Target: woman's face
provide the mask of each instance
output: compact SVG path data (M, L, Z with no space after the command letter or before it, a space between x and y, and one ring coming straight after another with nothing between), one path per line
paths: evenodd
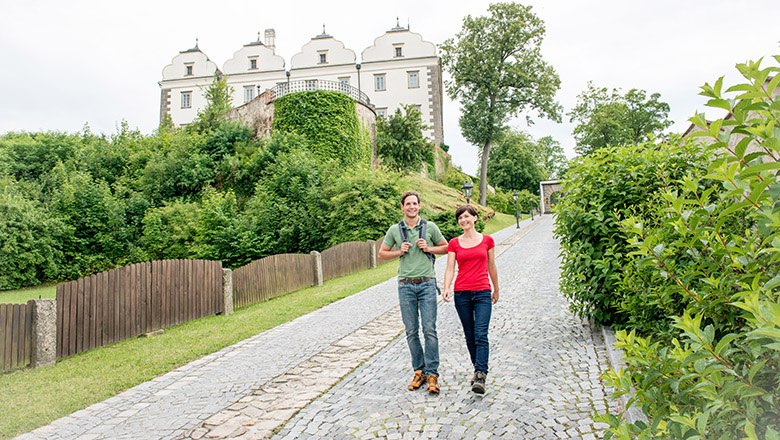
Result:
M473 215L467 211L464 211L458 218L458 223L461 228L465 230L469 228L473 228L475 224L477 217Z

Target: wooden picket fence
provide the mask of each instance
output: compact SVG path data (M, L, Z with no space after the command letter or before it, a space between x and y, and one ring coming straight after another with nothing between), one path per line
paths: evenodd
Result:
M310 287L316 285L315 257L310 254L279 254L266 257L252 262L233 271L233 303L236 308L252 304L303 288Z
M372 247L370 243L366 242L352 241L338 244L322 252L322 260L323 280L328 280L349 274L361 270L367 269L371 267L371 251Z
M222 287L222 263L218 261L194 260L162 260L134 264L57 285L56 299L57 319L57 358L67 356L205 316L220 313L224 310Z
M5 371L27 366L30 362L32 330L32 305L28 302L27 304L0 304L0 371Z

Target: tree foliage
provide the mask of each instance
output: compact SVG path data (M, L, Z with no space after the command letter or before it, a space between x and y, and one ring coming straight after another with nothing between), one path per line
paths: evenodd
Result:
M197 133L206 133L216 128L224 121L227 114L232 108L232 100L233 88L228 83L226 78L215 72L212 82L204 91L204 97L206 98L207 104L203 109L199 111L197 117L186 127L190 130Z
M423 163L431 162L433 158L433 145L421 134L427 127L423 124L421 112L414 105L406 105L396 110L394 114L388 117L380 117L377 121L377 154L382 159L382 163L391 169L402 171L420 171Z
M464 18L461 31L453 38L446 40L441 46L443 64L453 78L446 83L448 96L461 102L462 112L459 123L465 139L479 147L481 160L480 183L480 204L486 204L487 173L491 146L501 135L509 118L527 109L535 109L540 116L560 121L561 106L555 101L555 95L560 86L560 80L553 67L544 60L541 54L541 44L545 33L544 23L531 11L531 7L513 3L498 3L488 6L488 16Z
M521 132L508 132L499 139L491 150L490 157L490 164L488 168L488 177L493 185L503 189L512 191L525 190L533 193L538 191L540 181L546 178L542 171L538 144L529 134Z
M579 155L587 155L600 148L636 144L648 141L653 137L659 135L673 123L668 118L670 108L668 104L659 100L661 95L655 92L648 97L644 90L631 89L623 96L618 89L597 88L589 81L588 89L579 95L575 108L569 113L570 121L577 124L572 132L577 142L575 149Z

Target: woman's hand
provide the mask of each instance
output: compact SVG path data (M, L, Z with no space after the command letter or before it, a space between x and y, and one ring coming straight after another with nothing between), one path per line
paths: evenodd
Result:
M499 292L498 288L495 288L492 293L492 304L496 304L498 302L499 298Z
M446 302L448 302L451 300L452 294L451 290L449 288L445 288L445 289L442 296L443 296L443 300Z

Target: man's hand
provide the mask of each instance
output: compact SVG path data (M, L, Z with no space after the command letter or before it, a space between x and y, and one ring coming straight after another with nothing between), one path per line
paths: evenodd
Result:
M401 245L400 249L402 253L402 255L408 253L409 248L411 247L411 243L409 242L403 242Z
M418 239L416 242L418 248L419 248L424 252L428 252L428 244L426 240L424 239Z

